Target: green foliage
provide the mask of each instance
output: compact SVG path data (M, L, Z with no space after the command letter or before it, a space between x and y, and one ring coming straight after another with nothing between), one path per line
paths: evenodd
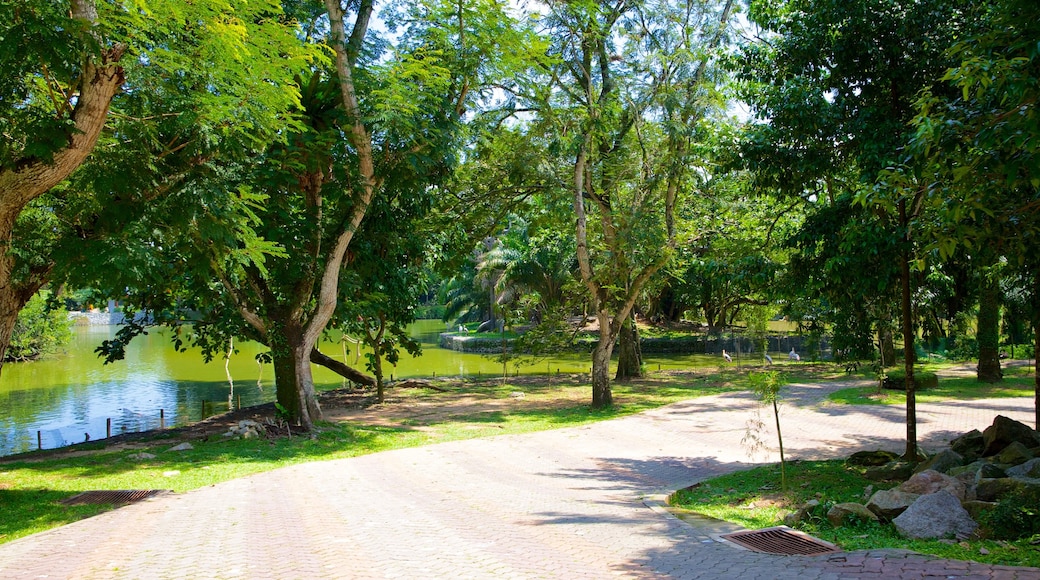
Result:
M939 387L939 380L935 372L914 369L914 378L915 388L920 389L933 389ZM889 388L905 388L906 378L906 372L903 368L888 370L884 385Z
M981 383L974 378L962 377L944 377L937 387L921 391L916 394L916 399L921 402L968 401L977 399L1027 397L1033 397L1034 380L1031 369L1029 373L1016 376L1010 372L1003 382L999 384ZM897 390L886 390L880 393L876 387L855 387L836 391L828 395L828 400L834 403L845 404L905 404L905 391Z
M49 292L40 292L33 296L18 315L10 345L5 356L5 361L23 361L32 360L54 352L71 340L71 323L65 308L50 299Z
M974 337L962 336L957 338L952 348L947 348L945 355L949 360L964 361L969 361L978 360L979 354L979 345L978 340Z
M1027 538L1013 542L977 541L950 543L938 540L906 540L897 534L893 526L868 522L854 526L832 527L825 517L826 510L838 502L862 502L865 489L877 485L862 476L861 470L846 467L843 460L830 461L791 461L789 474L791 484L786 492L778 494L775 485L778 466L768 465L711 478L692 487L675 493L669 500L673 505L738 524L751 530L776 526L785 514L813 499L820 502L809 521L800 527L805 532L838 545L846 551L889 549L903 549L950 559L978 561L1005 565L1040 566L1040 554Z
M979 523L988 533L991 538L1001 540L1016 540L1040 535L1040 489L1034 486L1023 486L1021 492L1009 496L1002 499L995 508L984 513Z

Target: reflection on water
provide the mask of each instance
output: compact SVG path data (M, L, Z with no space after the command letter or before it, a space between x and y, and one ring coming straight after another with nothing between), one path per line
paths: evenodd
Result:
M183 425L209 415L226 411L230 404L248 406L275 400L273 368L259 366L254 356L267 349L255 343L237 343L225 370L225 360L219 357L207 364L197 351L175 352L165 331L153 331L132 341L125 359L105 366L93 351L103 340L111 338L117 327L80 327L64 353L38 362L4 364L0 380L0 456L37 448L40 443L44 449L105 437L110 420L112 434L158 428L163 413L166 426ZM423 355L415 359L403 351L398 366L385 368L394 378L424 376L501 376L503 363L496 357L463 353L437 348L437 335L446 328L440 321L420 321L411 326L411 334L423 344ZM565 354L524 366L507 365L509 374L577 373L590 371L589 355ZM678 368L718 361L701 356L648 357L647 368ZM355 345L336 340L322 344L322 351L356 366L364 364L365 356L358 357ZM341 377L315 365L314 378L319 390L346 386Z

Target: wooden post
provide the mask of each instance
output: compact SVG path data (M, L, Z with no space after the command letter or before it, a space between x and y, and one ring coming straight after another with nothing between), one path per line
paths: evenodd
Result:
M37 433L38 443L38 450L42 450L42 435L40 430L39 429Z
M202 399L201 404L200 420L204 420L206 417L206 401Z
M164 429L165 428L165 424L164 409L160 409L160 429Z
M237 408L240 410L242 408L241 399L241 394L238 394L237 397Z
M106 438L110 438L111 436L111 418L107 418L106 421Z

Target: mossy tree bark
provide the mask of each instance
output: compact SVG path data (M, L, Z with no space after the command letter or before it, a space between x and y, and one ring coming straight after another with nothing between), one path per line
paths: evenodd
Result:
M993 383L1002 381L1002 372L999 357L1000 286L994 273L988 273L983 276L980 290L979 307L977 322L977 334L979 349L979 359L977 377L980 382Z

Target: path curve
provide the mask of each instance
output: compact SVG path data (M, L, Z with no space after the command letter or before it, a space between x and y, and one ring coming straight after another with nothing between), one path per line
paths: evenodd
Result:
M185 493L142 502L0 546L0 578L165 579L571 578L812 579L923 578L995 578L1040 579L1040 570L940 560L902 551L853 552L821 557L775 556L753 553L713 539L705 530L675 519L659 508L653 497L747 465L748 459L740 441L756 403L743 394L727 394L682 402L633 416L567 429L454 442L284 468ZM887 406L831 406L820 403L826 393L845 384L794 385L782 413L785 447L792 458L838 457L859 449L902 450L905 432L904 410ZM997 413L1032 424L1032 400L999 399L919 405L919 433L923 448L935 448L961 432L989 425Z

